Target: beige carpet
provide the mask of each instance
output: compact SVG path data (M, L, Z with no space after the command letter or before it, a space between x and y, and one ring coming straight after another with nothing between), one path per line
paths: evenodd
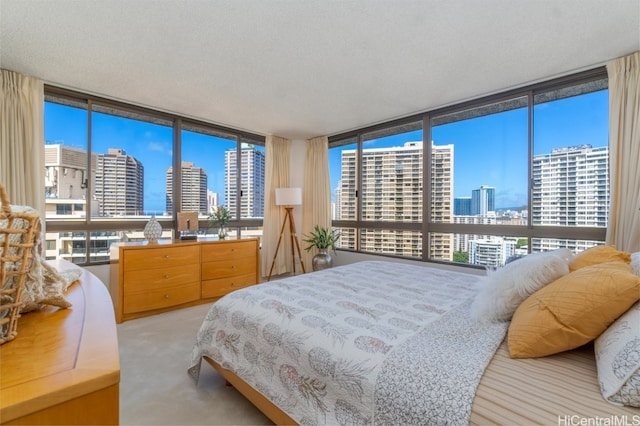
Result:
M272 425L270 421L232 387L225 385L225 380L211 367L204 362L198 385L186 373L197 331L210 305L206 304L159 315L128 321L118 325L118 332L121 368L120 397L120 421L122 425Z

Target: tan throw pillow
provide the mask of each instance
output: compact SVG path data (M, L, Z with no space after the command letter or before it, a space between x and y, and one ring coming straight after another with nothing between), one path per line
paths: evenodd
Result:
M631 254L627 252L617 250L615 247L607 245L601 245L592 247L574 256L568 267L572 272L581 268L592 265L602 263L613 261L622 261L628 263L631 261Z
M540 357L579 347L598 337L605 329L640 298L640 278L632 273L629 264L619 261L615 261L585 267L562 277L534 293L519 306L514 315L508 331L508 344L511 357L516 358Z

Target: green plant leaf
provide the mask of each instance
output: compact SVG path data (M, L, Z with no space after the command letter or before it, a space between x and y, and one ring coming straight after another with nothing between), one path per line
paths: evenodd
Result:
M330 248L335 252L335 244L340 237L340 233L336 230L315 225L314 230L309 233L310 234L303 235L303 241L309 244L304 250L309 251L314 247L320 249L326 249Z

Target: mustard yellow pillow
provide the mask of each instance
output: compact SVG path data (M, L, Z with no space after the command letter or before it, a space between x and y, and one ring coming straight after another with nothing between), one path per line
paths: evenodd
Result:
M601 245L592 247L574 256L569 265L569 270L574 271L587 266L613 261L622 261L628 263L631 261L631 254L627 252L617 250L615 247L607 245Z
M511 357L517 358L542 357L578 347L596 338L613 322L640 299L640 277L633 274L630 265L621 261L614 261L583 267L558 279L537 291L520 304L513 316L508 332L508 346Z

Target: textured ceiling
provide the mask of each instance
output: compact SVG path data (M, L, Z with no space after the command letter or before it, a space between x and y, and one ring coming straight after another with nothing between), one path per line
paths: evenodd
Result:
M640 0L224 0L0 0L0 67L39 77L49 83L262 134L273 134L294 139L333 134L604 64L608 60L640 50Z

